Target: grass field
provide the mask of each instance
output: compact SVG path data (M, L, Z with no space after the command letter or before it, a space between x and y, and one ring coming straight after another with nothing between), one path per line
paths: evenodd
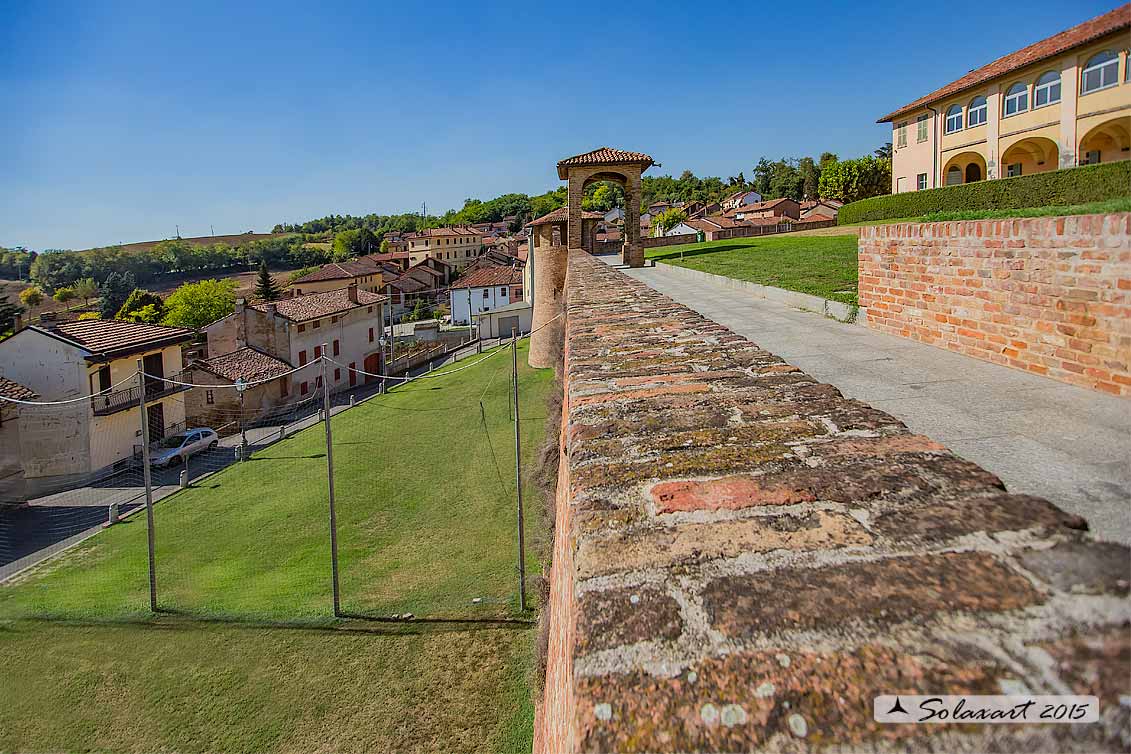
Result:
M666 263L814 295L850 304L857 304L857 238L856 234L800 237L783 235L733 239L646 250L647 258Z
M159 615L148 613L144 516L110 528L0 591L0 751L469 751L529 751L533 709L528 679L533 659L533 616L516 612L513 431L509 401L510 354L503 354L449 378L418 381L338 415L333 420L335 473L344 611L359 618L332 618L324 433L321 425L295 435L155 506ZM532 462L544 431L552 373L527 369L519 353L523 454ZM536 487L526 483L527 570L537 575L545 536ZM409 611L417 616L410 622L388 622L375 619Z

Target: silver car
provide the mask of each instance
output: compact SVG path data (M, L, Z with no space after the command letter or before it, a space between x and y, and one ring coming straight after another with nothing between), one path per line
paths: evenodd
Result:
M167 437L155 444L150 456L151 465L159 467L171 467L177 464L184 463L191 455L217 447L219 441L217 433L209 428L191 428L183 432Z

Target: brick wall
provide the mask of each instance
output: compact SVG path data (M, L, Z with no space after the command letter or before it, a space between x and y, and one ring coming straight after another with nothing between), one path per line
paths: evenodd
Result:
M679 234L679 235L643 238L640 243L643 248L652 248L695 243L697 238L697 234Z
M997 478L866 404L848 399L754 344L577 250L570 253L565 344L565 400L551 592L547 687L536 720L536 752L813 751L835 746L854 751L1118 751L1131 740L1131 711L1116 700L1131 689L1131 607L1127 595L1131 557L1125 547L1092 542L1083 521L1038 498L1009 494ZM872 721L872 697L879 693L1002 693L1023 688L1035 693L1099 694L1103 723L1089 726L880 726Z
M1131 396L1131 213L1106 215L886 225L861 228L859 247L859 298L871 327L969 355L1117 395Z

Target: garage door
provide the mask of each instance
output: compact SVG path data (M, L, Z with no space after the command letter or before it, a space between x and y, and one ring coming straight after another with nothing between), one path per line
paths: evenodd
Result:
M519 316L510 316L508 317L500 317L498 321L498 337L506 338L511 336L512 330L517 331L519 327Z

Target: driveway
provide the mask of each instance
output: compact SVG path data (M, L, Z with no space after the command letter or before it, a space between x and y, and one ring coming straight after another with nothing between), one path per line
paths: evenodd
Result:
M899 418L913 431L927 435L1000 477L1012 491L1043 496L1064 509L1085 517L1100 538L1131 544L1131 402L953 353L948 351L753 297L750 293L708 282L683 278L662 264L624 272L751 340L821 380L837 386L846 396L860 399Z

